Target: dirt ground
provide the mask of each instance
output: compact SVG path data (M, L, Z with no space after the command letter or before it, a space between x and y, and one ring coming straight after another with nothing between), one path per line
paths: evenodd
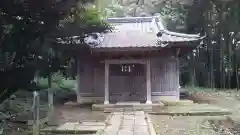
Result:
M33 92L19 91L13 95L13 98L10 98L0 105L0 134L13 135L26 135L28 131L32 131L32 126L29 126L25 123L29 120L32 120L32 110L31 110L33 102ZM54 96L54 102L55 106L54 113L54 118L52 119L51 126L55 126L63 124L66 122L70 122L93 121L104 121L108 115L108 114L101 112L92 112L91 109L91 105L79 106L74 106L64 105L65 102L69 101L73 101L77 100L73 97L76 97L75 92L62 91L58 90ZM40 92L40 103L41 107L46 108L48 108L47 95L47 91L42 91L44 92ZM47 117L45 112L43 117ZM42 111L40 108L40 113L42 113Z
M213 104L232 111L233 113L232 115L220 116L177 116L155 115L150 115L151 118L157 133L157 135L239 135L239 129L237 125L238 121L240 124L240 118L239 114L240 110L240 97L237 96L240 95L240 92L234 91L228 91L222 92L195 92L190 94L189 98L196 102L200 103L204 103ZM55 113L58 125L62 124L66 122L90 121L104 121L109 114L104 113L100 111L96 112L92 112L90 106L74 106L62 105L56 107Z
M192 92L188 98L199 103L204 103L213 104L232 111L233 113L232 115L222 116L168 116L164 115L158 116L154 115L150 115L151 118L158 135L239 135L240 123L240 92L236 91L216 91L212 92L207 91L203 92ZM56 106L55 111L55 121L58 126L66 122L92 121L104 121L109 114L104 113L101 111L96 112L92 111L89 105L83 106L73 106L65 105L61 103ZM17 103L23 103L17 106L24 106L22 107L13 108L11 112L18 112L26 109L23 108L30 108L31 104L32 96L30 92L26 101L26 93L18 99L19 95L16 95L17 98L15 99ZM5 109L1 109L5 116ZM47 101L46 103L45 100L42 103L47 105ZM70 99L66 99L67 101ZM15 106L15 104L11 105Z
M218 116L168 116L160 115L162 116L151 115L152 120L155 128L157 132L157 135L213 135L239 135L240 133L239 127L240 119L239 112L240 114L240 92L236 91L216 91L212 92L194 92L189 94L189 98L194 101L200 103L206 103L216 105L220 107L222 107L232 111L232 115Z
M109 114L102 111L91 111L91 107L90 105L82 106L73 106L64 105L56 107L55 112L57 125L59 125L63 124L67 122L75 122L92 121L100 121L98 122L104 121Z
M157 135L217 135L210 125L206 120L209 119L207 116L167 116L157 116L151 115L151 117L153 121L155 129L156 129Z

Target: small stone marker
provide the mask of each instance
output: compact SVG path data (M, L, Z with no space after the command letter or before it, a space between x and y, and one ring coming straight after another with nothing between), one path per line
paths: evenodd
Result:
M39 135L40 131L39 133L40 128L39 113L39 106L40 98L38 92L34 91L33 94L33 135Z

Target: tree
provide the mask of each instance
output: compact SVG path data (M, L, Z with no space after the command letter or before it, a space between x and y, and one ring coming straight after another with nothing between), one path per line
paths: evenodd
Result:
M239 38L238 39L239 27L239 1L233 0L213 0L209 1L195 0L194 3L189 12L187 24L189 33L194 33L198 32L207 35L201 47L198 49L200 54L197 57L193 58L198 60L194 63L201 63L204 67L195 72L201 73L201 77L197 77L198 84L202 84L200 86L210 87L215 88L235 88L239 86L235 84L237 84L239 79L238 71L239 72L238 64L238 60L237 49ZM199 81L201 80L206 80L205 84Z
M45 39L54 39L54 31L56 32L63 24L64 20L71 17L71 7L75 7L81 5L87 1L82 0L77 2L70 0L62 0L58 1L52 0L2 0L0 3L0 49L0 58L1 62L0 67L0 79L1 83L0 90L0 102L9 97L11 94L20 89L32 89L33 79L35 74L37 70L41 70L44 66L38 66L45 63L53 65L57 65L56 67L52 66L51 69L55 71L59 69L60 65L66 64L68 62L64 60L66 59L59 58L64 51L60 52L56 52L54 47L50 46L53 42ZM89 12L85 12L84 7L85 6L81 6L81 10L77 11L82 15L86 15L79 22L86 25L81 25L79 30L80 36L91 31L87 31L93 27L98 27L92 25L89 19Z

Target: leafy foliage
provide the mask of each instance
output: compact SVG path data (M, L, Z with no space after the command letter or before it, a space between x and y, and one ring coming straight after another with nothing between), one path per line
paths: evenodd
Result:
M179 2L172 3L172 1L164 1L160 4L159 5L159 12L163 21L164 21L164 24L169 30L174 31L182 32L186 31L187 26L186 25L186 21L188 10L187 5L184 5Z
M71 79L67 78L64 78L62 74L63 73L57 72L55 72L52 77L52 88L55 89L62 89L73 90L75 87L76 80ZM42 89L47 89L48 87L48 79L46 78L41 77L37 80L34 80L37 82L37 86Z
M71 0L57 0L59 1L51 0L1 0L0 3L0 72L0 80L1 84L0 89L0 102L19 89L29 89L34 90L33 83L33 79L37 71L44 69L45 71L45 75L50 72L55 72L67 65L71 56L63 57L66 51L59 46L54 46L56 37L60 35L65 36L72 36L69 31L75 29L74 35L83 36L96 30L92 28L99 28L98 31L102 31L107 27L100 27L103 23L100 19L100 17L96 18L98 13L92 10L85 10L84 0L76 2ZM70 18L75 16L73 28L71 29L62 26L72 24ZM73 6L76 10L71 11ZM75 54L68 51L68 54Z
M186 31L187 26L186 25L186 20L188 13L189 8L192 4L191 1L185 0L147 0L118 0L113 3L111 2L101 5L103 10L103 14L108 17L114 17L135 16L147 16L160 15L163 20L164 20L165 24L166 27L170 30L175 31L179 31L181 32Z
M125 10L123 6L119 4L113 4L115 5L110 5L106 8L104 9L103 14L107 17L122 17L126 16Z

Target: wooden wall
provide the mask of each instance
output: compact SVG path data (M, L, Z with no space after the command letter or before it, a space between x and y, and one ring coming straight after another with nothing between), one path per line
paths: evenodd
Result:
M151 83L152 97L152 101L156 101L161 100L162 97L168 97L172 99L179 99L179 75L178 62L177 58L170 58L163 57L161 58L151 58ZM104 63L97 59L93 59L92 57L85 57L85 59L80 62L79 65L80 72L79 81L80 82L78 90L77 90L79 101L86 102L104 102ZM137 91L139 91L132 100L139 100L143 101L146 100L146 77L145 68L142 75L130 77L123 77L115 76L110 74L109 88L110 98L110 102L114 102L118 101L129 100L129 97L124 97L121 93L131 91L134 93ZM134 89L131 84L135 85ZM136 97L137 94L140 97ZM110 68L111 71L111 65Z
M160 58L156 59L152 59L151 62L151 81L152 99L153 101L160 100L161 96L166 96L170 98L176 98L178 101L179 97L179 78L178 59L176 58Z

